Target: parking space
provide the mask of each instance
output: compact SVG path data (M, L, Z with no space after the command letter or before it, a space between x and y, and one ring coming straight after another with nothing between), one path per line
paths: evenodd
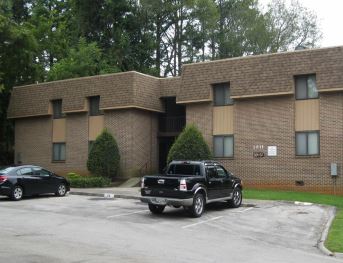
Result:
M63 198L49 197L27 198L19 202L12 202L5 198L0 198L0 232L2 243L0 247L0 262L159 262L226 262L230 261L255 262L340 262L336 259L322 255L316 246L328 217L330 208L313 205L306 206L282 202L249 202L249 206L244 206L237 209L229 209L225 203L212 204L206 207L206 211L201 218L189 218L183 210L167 207L162 215L152 215L147 206L136 200L118 199L105 199L96 197L78 196L71 195Z

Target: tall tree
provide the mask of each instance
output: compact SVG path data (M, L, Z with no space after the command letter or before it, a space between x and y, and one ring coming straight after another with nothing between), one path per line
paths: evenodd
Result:
M132 70L139 70L143 72L147 72L153 63L152 55L154 51L150 33L146 28L147 24L146 16L142 15L138 0L118 0L114 1L102 0L97 1L89 0L72 0L72 9L78 29L79 35L86 38L87 42L96 42L103 52L110 60L110 64L119 68L123 71Z
M25 23L19 25L13 21L10 13L5 16L0 11L0 94L0 163L8 163L13 162L13 155L12 151L13 139L13 127L11 122L7 120L7 116L6 116L10 93L13 86L31 83L36 79L36 65L34 64L36 49L37 51L37 43L32 33L32 26Z
M268 6L268 10L266 14L267 24L267 28L271 36L271 40L265 52L276 52L289 50L300 46L303 47L315 47L322 36L315 13L304 7L297 0L292 0L290 5L288 7L285 0L273 0Z
M74 48L70 49L67 56L56 63L54 65L51 69L48 74L48 81L80 77L97 75L103 73L117 72L121 70L117 69L119 68L111 67L107 64L105 60L102 60L102 53L100 49L95 42L88 44L86 43L85 39L81 38L78 45Z

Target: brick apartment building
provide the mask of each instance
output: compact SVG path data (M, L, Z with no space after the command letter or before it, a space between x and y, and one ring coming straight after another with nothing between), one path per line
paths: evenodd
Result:
M173 141L187 123L195 123L201 131L216 159L224 164L228 169L243 179L245 184L249 186L311 191L343 193L343 181L340 168L343 162L343 46L228 59L184 65L181 77L167 78L158 78L135 72L129 72L57 81L13 88L7 117L15 120L15 159L17 163L32 163L43 166L62 174L72 171L87 174L86 164L89 148L104 126L115 136L120 149L122 175L133 176L150 171L160 170L165 166L167 153ZM336 167L338 176L332 176Z

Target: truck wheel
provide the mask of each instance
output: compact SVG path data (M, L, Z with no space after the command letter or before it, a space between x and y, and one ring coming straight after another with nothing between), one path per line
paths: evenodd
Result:
M164 205L159 205L149 204L148 207L149 205L149 210L154 214L160 214L164 211L165 207Z
M193 204L189 209L191 216L196 218L201 217L202 214L204 210L205 206L205 202L204 195L200 193L198 193L194 196L193 200Z
M227 202L229 202L229 206L233 208L237 208L241 206L242 200L242 192L240 188L236 187L233 191L233 195L232 199Z

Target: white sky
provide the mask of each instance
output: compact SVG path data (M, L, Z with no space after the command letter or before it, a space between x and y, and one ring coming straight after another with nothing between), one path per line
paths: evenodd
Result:
M313 11L317 15L321 31L323 35L320 43L318 44L322 47L339 46L343 46L343 33L341 28L343 25L343 0L298 0L301 5ZM260 3L264 5L268 4L271 0L259 0Z

